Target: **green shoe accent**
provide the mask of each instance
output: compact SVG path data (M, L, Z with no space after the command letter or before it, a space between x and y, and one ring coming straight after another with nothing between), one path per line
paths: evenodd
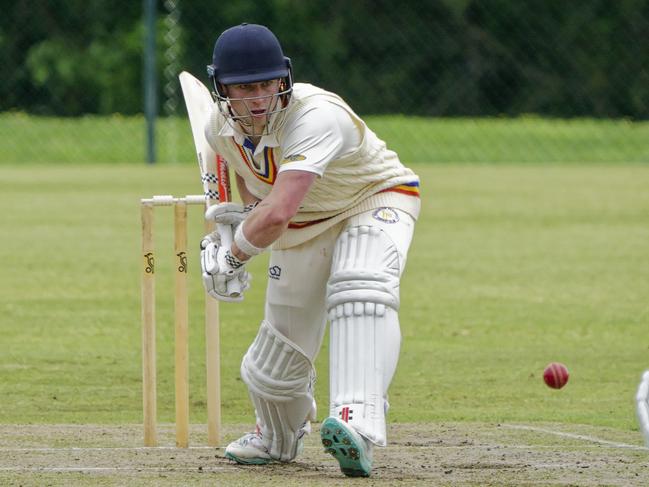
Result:
M320 432L323 446L325 446L325 452L331 454L339 462L341 471L347 476L352 477L369 477L372 466L372 461L365 440L346 423L336 418L330 417L323 422Z

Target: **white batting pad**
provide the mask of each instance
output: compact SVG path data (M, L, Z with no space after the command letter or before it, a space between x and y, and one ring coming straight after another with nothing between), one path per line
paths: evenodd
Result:
M646 445L649 447L649 370L646 370L643 375L636 395L637 413L641 432L643 433Z
M330 365L330 415L347 422L358 432L376 445L386 446L386 423L385 419L387 390L395 370L400 349L400 331L397 311L399 307L399 278L400 274L398 251L391 238L377 226L362 225L347 228L339 238L334 251L331 277L327 289L327 304L331 326Z
M281 461L292 461L297 454L298 439L304 434L303 428L307 419L315 419L315 404L313 394L313 385L315 378L315 371L311 362L301 349L276 330L268 321L264 320L261 324L258 334L243 359L241 367L241 375L249 390L249 394L255 407L259 427L261 431L263 443L272 458Z

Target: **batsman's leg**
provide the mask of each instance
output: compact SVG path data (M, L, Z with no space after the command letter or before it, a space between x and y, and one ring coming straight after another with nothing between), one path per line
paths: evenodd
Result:
M240 463L267 463L271 461L292 461L300 452L303 435L311 431L309 419L315 419L315 403L312 389L315 373L312 364L320 348L326 324L325 291L330 268L332 251L340 227L327 232L307 243L284 251L273 251L270 260L265 315L257 337L244 358L241 371L255 409L257 424L256 431L244 436L227 447L226 456Z
M384 209L383 213L368 212L352 218L338 239L333 255L332 270L327 289L327 306L331 325L330 336L330 417L324 422L321 432L323 446L339 461L342 472L349 476L368 476L371 470L373 445L386 446L386 429L387 391L397 365L401 337L398 317L399 301L399 283L414 228L414 221L408 214L392 209Z
M291 461L297 456L299 438L314 404L313 387L315 372L312 363L300 348L281 334L265 319L255 340L244 357L241 368L241 375L249 390L249 394L255 407L262 441L272 459L283 461Z

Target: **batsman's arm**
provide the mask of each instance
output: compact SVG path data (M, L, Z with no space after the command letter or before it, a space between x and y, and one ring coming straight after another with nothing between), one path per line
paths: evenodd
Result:
M255 247L263 249L269 246L282 235L287 228L290 221L296 214L302 201L317 177L315 173L298 170L280 172L269 195L260 202L241 225L241 230L246 240ZM232 246L232 253L241 260L247 260L251 256L241 251L235 241Z

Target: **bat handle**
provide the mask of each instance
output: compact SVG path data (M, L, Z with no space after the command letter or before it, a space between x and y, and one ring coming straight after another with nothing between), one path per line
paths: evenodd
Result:
M230 225L224 224L217 224L217 229L219 234L221 238L221 244L226 247L230 248L233 241L233 237ZM238 279L234 279L227 282L227 292L228 296L233 297L239 297L241 294L241 287L240 283Z

